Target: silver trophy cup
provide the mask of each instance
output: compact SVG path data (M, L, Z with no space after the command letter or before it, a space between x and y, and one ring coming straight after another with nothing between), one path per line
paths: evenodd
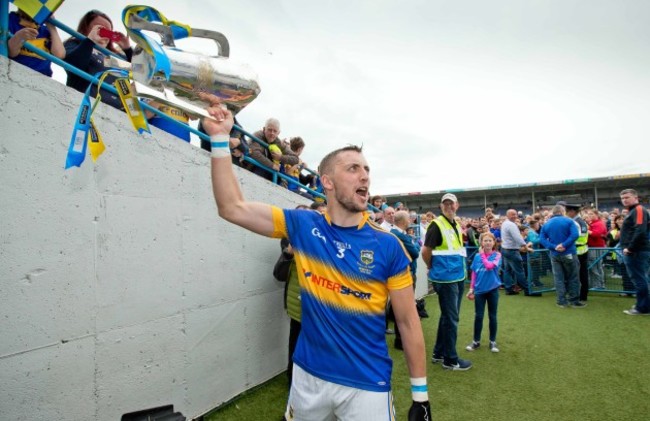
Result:
M225 36L215 31L192 29L192 37L213 39L218 46L219 56L209 56L199 53L184 51L175 47L170 27L148 22L133 15L129 24L132 28L154 31L160 34L163 43L162 48L170 65L169 80L161 71L155 72L156 65L155 58L139 46L135 47L131 62L136 96L152 99L180 109L195 117L210 117L205 110L207 104L198 98L199 93L215 94L235 114L245 107L259 95L260 91L257 76L248 65L234 62L229 58L229 45Z

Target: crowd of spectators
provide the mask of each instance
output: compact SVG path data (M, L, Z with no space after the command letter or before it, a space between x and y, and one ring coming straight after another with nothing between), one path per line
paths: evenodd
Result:
M475 218L464 218L451 211L459 206L455 195L447 193L443 196L438 217L431 211L417 215L399 202L391 206L379 195L369 198L370 217L382 228L397 235L415 262L422 246L422 257L428 268L428 279L437 295L441 313L432 361L449 370L463 371L472 368L471 361L460 358L455 350L459 311L465 282L469 281L470 276L461 272L448 280L441 271L436 272L434 262L444 258L452 258L457 254L467 259L466 270L471 269L472 281L478 269L495 270L489 289L476 296L473 282L467 297L475 302L476 309L474 339L465 349L472 352L479 347L485 302L488 302L490 321L490 351L499 352L496 343L496 311L500 287L506 295L518 295L522 290L526 296L542 296L534 287L543 287L542 277L552 273L552 281L545 281L555 289L558 308L583 308L587 306L588 291L611 289L620 291L621 296L637 297L636 304L623 312L632 315L648 315L648 288L642 278L647 278L648 261L630 264L631 259L642 260L650 253L631 240L629 224L636 224L634 236L643 238L646 244L649 232L647 210L637 204L634 210L638 216L625 218L632 207L616 208L601 212L597 208L559 202L550 209L542 208L530 215L510 208L502 215L487 207L483 216ZM625 223L628 223L628 244L639 249L630 250L620 245ZM630 197L636 198L636 192L630 189L623 191ZM401 350L401 341L397 336L393 347ZM581 283L579 271L584 272L585 280ZM498 261L501 257L504 262L500 265L487 259ZM606 285L605 277L615 280ZM487 252L483 249L486 243L491 247ZM445 262L444 267L449 270L450 265ZM408 223L399 223L408 217ZM456 237L461 240L455 247ZM584 259L577 259L582 252ZM464 247L466 252L458 251Z
M605 247L610 248L615 247L620 237L620 228L629 210L616 207L606 211L600 211L593 207L569 204L568 207L574 207L579 209L579 214L586 222L589 229L589 239L588 246L601 248ZM370 217L380 225L387 226L386 221L390 223L392 214L401 209L409 212L411 223L409 229L414 240L421 242L424 238L427 228L436 215L432 210L418 214L399 202L391 207L382 196L376 195L369 200ZM475 218L471 217L456 216L456 220L461 226L463 237L463 241L466 247L478 248L480 235L485 232L490 232L496 237L498 248L501 248L501 226L508 220L506 213L502 214L496 213L492 208L487 207L484 215ZM539 233L543 225L553 216L550 208L544 207L531 214L525 214L515 211L514 221L523 239L535 249L543 248L540 243Z
M559 202L568 209L572 209L575 213L568 213L585 221L587 229L585 250L590 250L585 256L585 273L587 273L587 288L594 290L605 290L605 269L609 270L609 278L621 278L621 288L625 291L621 295L632 296L633 286L622 264L620 254L606 249L616 247L620 238L621 227L629 209L616 207L603 212L593 207ZM512 221L516 226L527 247L519 249L523 262L523 268L527 279L528 259L540 259L542 254L533 252L542 248L539 235L542 228L552 216L551 208L540 208L536 212L528 214L511 209ZM481 217L468 217L456 216L456 220L461 227L464 244L471 251L478 249L480 235L487 232L493 233L497 241L497 248L501 251L502 241L502 226L509 221L508 212L498 213L489 206ZM391 207L381 195L371 196L369 204L378 211L370 211L372 219L386 229L391 227L391 219L397 209L404 210L413 213L399 201ZM415 216L408 230L414 242L422 244L428 226L436 216L432 210ZM522 290L522 286L515 284L509 292L515 294ZM539 273L534 272L533 277L533 285L538 286ZM583 301L587 300L583 294Z
M14 33L8 42L10 59L25 65L47 76L52 76L51 62L24 48L26 42L60 58L91 75L108 69L105 64L106 55L94 47L99 46L122 56L129 62L133 53L128 35L113 30L112 19L97 9L84 13L77 26L77 31L86 37L83 41L72 37L62 43L56 28L49 22L38 26L29 16L19 9L9 15L10 30ZM308 198L323 201L318 195L313 195L309 190L322 193L317 171L311 170L300 157L306 145L302 137L280 138L280 121L275 118L268 118L261 130L253 133L254 139L244 135L241 131L233 129L230 138L230 146L233 163ZM615 208L608 212L600 212L596 209L585 208L581 210L581 219L589 223L588 247L611 247L616 244L620 235L620 224L628 209ZM431 211L418 215L399 202L390 207L383 197L376 195L369 200L370 217L387 230L393 229L395 211L408 211L411 223L406 231L421 245L426 228L436 215ZM487 207L484 215L477 218L456 217L462 228L465 246L477 247L480 234L490 231L497 239L497 246L501 246L501 225L508 220L505 215L494 214L494 209ZM550 209L541 209L531 214L517 213L514 221L520 230L522 237L535 248L540 248L539 232L544 223L552 216ZM170 127L166 120L148 112L149 122L189 142L188 130ZM189 116L180 110L161 104L152 103L162 112L183 123L189 122ZM91 83L71 72L67 72L67 85L84 93ZM121 100L110 92L100 89L102 102L124 111ZM593 288L602 288L602 268L597 262L592 268L590 275ZM601 255L592 252L589 263L602 261ZM201 138L201 147L210 151L210 142ZM91 96L96 96L98 90L95 85L91 90ZM115 78L108 75L106 82L111 83ZM199 123L198 131L205 133Z
M591 267L588 286L592 289L605 289L603 266L613 266L611 276L625 278L623 288L627 291L634 289L627 277L623 277L622 264L615 265L611 263L617 260L617 254L600 248L615 248L620 238L620 232L623 220L629 211L625 208L613 208L607 211L601 211L592 207L559 202L570 209L575 209L577 216L584 220L588 229L587 247L591 247L586 267ZM370 217L383 227L389 228L392 216L398 209L408 211L412 221L408 231L415 242L422 244L427 227L437 215L432 211L417 214L409 209L400 202L391 207L381 195L371 196L368 204L379 211L370 211ZM464 243L471 251L479 248L479 236L486 231L492 233L497 240L497 248L501 250L501 229L504 222L508 221L506 213L500 214L488 206L483 215L477 218L456 216L456 221L460 224ZM543 248L540 242L539 234L542 227L552 216L551 208L541 208L530 215L515 211L514 221L522 237L531 250L521 250L524 261L524 269L527 269L526 261L529 255L534 256L531 251ZM515 290L521 290L515 286Z

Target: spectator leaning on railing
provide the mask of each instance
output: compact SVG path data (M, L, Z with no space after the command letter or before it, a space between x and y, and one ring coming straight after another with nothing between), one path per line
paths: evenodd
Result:
M254 133L255 137L269 145L276 144L280 149L283 155L277 158L280 162L274 164L272 154L267 147L254 141L250 145L250 156L261 164L276 171L280 171L280 163L291 166L301 162L298 156L289 148L284 145L278 137L280 130L280 124L278 120L274 118L268 118L263 129ZM251 171L269 180L273 180L273 174L259 167L253 167Z
M307 170L306 164L301 161L298 176L300 183L306 186L314 186L315 179L315 175L311 172L303 173L303 170ZM292 137L289 141L289 146L291 150L296 156L300 157L305 147L305 143L302 137Z
M7 42L9 58L34 70L48 77L52 76L51 62L48 60L30 51L23 46L27 43L61 59L65 57L66 53L56 27L49 22L39 25L28 15L20 9L16 12L10 12L8 20L8 30L14 34Z

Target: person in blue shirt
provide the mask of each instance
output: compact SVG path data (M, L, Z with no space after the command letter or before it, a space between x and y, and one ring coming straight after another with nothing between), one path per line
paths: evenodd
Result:
M499 288L502 284L498 274L501 261L501 254L495 250L496 244L496 239L492 233L487 232L480 235L480 247L479 252L475 254L471 267L471 281L469 290L467 294L467 299L474 300L475 306L474 333L472 343L466 347L466 351L474 351L480 347L481 336L486 303L488 308L489 328L489 350L494 353L500 352L496 343L497 325L497 315L499 296Z
M569 305L574 308L581 308L587 305L579 301L580 295L580 284L578 276L579 265L575 243L579 235L577 224L571 219L567 217L565 207L561 205L555 205L552 209L552 217L542 227L540 234L540 243L550 251L551 260L557 297L557 307L565 308Z
M8 30L14 34L8 41L8 54L10 59L31 68L44 75L50 77L52 76L51 61L46 59L24 47L25 44L29 44L55 56L61 59L65 58L66 54L65 49L55 26L48 21L44 24L39 25L28 15L20 9L16 12L9 13Z
M327 154L319 165L321 182L327 199L327 212L323 214L307 210L287 209L245 200L230 161L229 135L233 122L232 114L221 106L219 98L204 93L201 98L211 103L207 111L213 119L203 119L203 126L211 139L211 163L213 192L220 217L255 233L273 238L287 238L292 246L297 269L302 311L301 316L301 331L293 358L295 367L285 417L297 421L321 419L369 420L386 421L395 419L390 386L392 367L385 339L385 307L389 296L402 334L406 361L411 379L412 405L409 411L409 421L431 420L431 414L426 383L425 343L415 304L409 266L410 260L399 240L370 221L366 210L370 187L369 166L358 146L343 147Z

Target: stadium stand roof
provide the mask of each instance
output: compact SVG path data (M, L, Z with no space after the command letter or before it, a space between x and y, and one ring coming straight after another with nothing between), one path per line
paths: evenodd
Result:
M463 216L472 216L482 214L486 207L492 207L496 213L504 213L509 208L530 212L541 207L550 206L561 200L568 202L597 207L601 210L608 210L614 207L620 207L619 192L626 188L632 188L638 191L641 201L645 203L650 195L650 173L640 173L596 178L571 179L567 180L493 186L462 189L452 189L424 192L414 192L385 195L388 205L401 201L410 209L420 212L425 212L431 210L437 213L439 209L439 202L444 193L454 193L458 198L461 206L458 213Z

